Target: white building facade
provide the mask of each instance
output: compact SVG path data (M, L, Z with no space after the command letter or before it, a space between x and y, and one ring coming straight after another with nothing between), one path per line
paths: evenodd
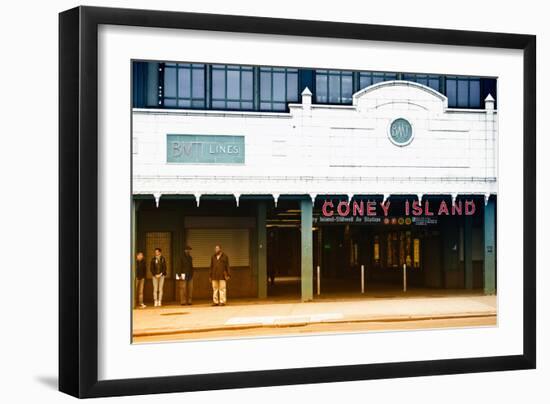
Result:
M349 294L360 291L360 281L386 289L401 288L402 270L409 271L410 287L448 289L480 289L489 294L496 292L496 217L498 122L494 96L488 93L477 108L449 107L448 97L430 86L407 80L386 80L355 91L348 104L315 103L317 90L303 87L297 102L287 102L285 111L231 110L196 108L150 108L138 106L133 109L133 163L134 247L147 253L159 244L167 248L171 267L175 267L184 244L191 245L198 273L198 294L208 295L207 268L214 244L221 244L228 254L235 275L229 286L229 295L262 297L293 292L306 301L315 298L320 282L323 290ZM475 211L466 212L469 202Z

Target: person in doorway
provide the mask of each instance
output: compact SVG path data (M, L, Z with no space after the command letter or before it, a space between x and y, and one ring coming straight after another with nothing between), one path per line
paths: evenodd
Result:
M138 308L145 308L146 306L144 303L144 287L146 275L146 264L143 252L138 252L136 256L136 264L135 266L136 270L135 275L136 273L136 285L135 292L138 298Z
M273 287L275 284L275 276L277 272L276 265L274 264L270 265L268 265L268 284Z
M209 278L211 282L213 290L213 305L215 306L219 305L223 307L226 303L226 283L230 276L229 258L222 250L220 245L215 245L215 252L211 259L210 272Z
M151 261L150 270L152 274L154 306L159 308L162 304L164 281L167 273L167 269L166 260L162 253L161 249L157 247L154 252L154 256Z
M193 274L194 276L193 260L190 251L193 249L188 245L184 247L184 252L181 258L179 268L176 274L176 281L178 286L181 305L192 305L193 283Z

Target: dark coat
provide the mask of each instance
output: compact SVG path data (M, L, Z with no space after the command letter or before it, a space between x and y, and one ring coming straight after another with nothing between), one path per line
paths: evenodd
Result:
M192 280L194 272L193 261L192 256L185 253L184 252L180 260L180 264L177 272L175 272L179 275L185 274L185 279L188 280Z
M140 260L142 261L136 260L136 279L140 280L145 278L146 276L146 264L145 259Z
M223 251L220 256L218 260L215 253L211 259L210 272L210 280L227 280L230 276L230 272L229 259Z
M157 257L155 256L152 258L150 267L150 271L154 277L156 274L161 274L165 276L167 275L167 266L165 257L161 255L157 263Z

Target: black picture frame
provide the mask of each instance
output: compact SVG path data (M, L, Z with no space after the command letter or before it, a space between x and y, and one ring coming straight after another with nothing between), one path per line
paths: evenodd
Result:
M59 273L59 391L81 398L220 389L315 383L525 369L536 368L536 145L536 36L529 35L345 23L160 11L86 7L78 7L59 14ZM98 28L100 24L305 36L413 43L519 49L523 51L523 156L524 206L530 207L523 210L523 354L518 355L489 357L288 369L98 381L98 285L97 272L98 230Z

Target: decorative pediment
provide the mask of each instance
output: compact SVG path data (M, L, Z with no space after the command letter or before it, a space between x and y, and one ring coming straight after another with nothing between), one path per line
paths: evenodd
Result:
M397 80L382 82L372 85L361 90L353 95L353 104L357 109L362 111L374 109L387 108L395 109L422 110L436 112L442 112L448 107L447 97L435 90L427 86L415 82Z

